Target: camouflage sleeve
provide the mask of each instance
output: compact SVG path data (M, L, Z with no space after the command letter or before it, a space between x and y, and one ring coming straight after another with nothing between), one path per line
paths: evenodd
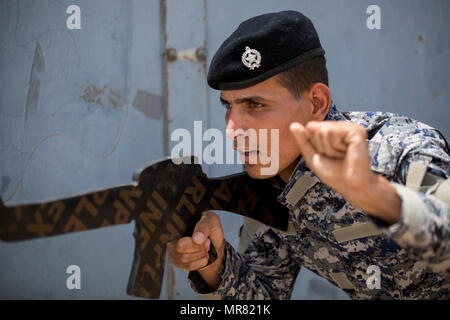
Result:
M271 299L289 299L293 289L294 283L300 269L300 265L292 260L289 253L289 245L276 233L270 229L261 236L255 239L250 244L244 255L239 254L227 241L226 246L226 253L224 265L222 266L221 275L222 280L216 291L210 291L203 280L197 272L190 272L188 276L189 283L194 291L206 298L207 296L216 297L223 299L237 299L241 300L252 299L256 300Z
M450 159L448 146L444 138L436 131L426 128L417 129L407 138L403 142L403 152L398 162L396 176L391 183L395 187L402 202L401 217L397 223L386 228L387 234L401 246L408 248L411 254L417 258L437 263L450 258L450 210L449 206L450 200Z

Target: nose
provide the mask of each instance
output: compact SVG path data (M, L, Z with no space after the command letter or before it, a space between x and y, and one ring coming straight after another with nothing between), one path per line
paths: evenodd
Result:
M243 130L243 132L247 132L247 128L245 119L245 115L238 106L233 106L232 108L228 110L225 118L226 118L227 127L226 128L226 133L228 137L228 138L233 139L236 135L237 132Z

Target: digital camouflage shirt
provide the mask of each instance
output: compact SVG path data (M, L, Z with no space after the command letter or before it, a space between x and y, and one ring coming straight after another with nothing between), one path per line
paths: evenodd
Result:
M300 268L304 266L342 289L353 299L450 299L450 178L450 150L442 134L429 126L409 118L384 112L340 112L333 104L325 120L347 120L364 126L368 133L368 146L372 170L386 177L395 187L402 201L401 219L395 224L389 226L357 209L345 201L339 194L323 183L300 161L287 184L281 187L279 201L290 210L289 230L285 232L246 220L242 233L248 240L239 254L227 241L225 261L221 270L222 281L216 291L211 292L197 272L190 272L188 278L191 286L198 294L208 294L225 299L289 299ZM377 266L380 276L379 289L367 283Z

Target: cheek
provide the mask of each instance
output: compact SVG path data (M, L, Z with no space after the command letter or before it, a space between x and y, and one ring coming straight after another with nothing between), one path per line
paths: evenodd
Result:
M287 166L293 161L300 155L300 151L297 145L294 137L288 128L284 128L286 129L280 130L279 145L279 150L280 166Z

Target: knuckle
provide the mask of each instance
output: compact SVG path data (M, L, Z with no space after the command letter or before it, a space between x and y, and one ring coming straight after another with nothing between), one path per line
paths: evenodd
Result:
M180 241L178 241L175 246L175 248L174 248L177 253L182 253L184 250L184 246L182 242Z
M367 137L367 132L363 125L357 124L352 124L355 131L356 132L360 135L366 137Z
M204 217L206 219L213 219L217 217L218 217L217 214L211 211L206 211L202 213L202 217Z
M305 127L309 130L315 130L317 127L317 122L315 121L309 121L306 125Z
M189 261L189 257L185 254L180 255L180 259L179 257L180 262L184 263L188 263Z
M201 261L201 266L204 266L208 264L208 256L204 256L200 261Z
M331 133L331 128L327 127L323 127L320 131L320 135L322 139L328 139Z
M209 216L214 213L211 211L204 211L203 213L202 211L202 216L205 217Z
M216 213L209 211L208 211L203 214L202 218L199 223L200 223L204 224L209 227L210 226L220 224L220 218Z
M216 224L220 224L220 217L216 214L215 213L211 215L210 218L212 222L212 223Z
M367 132L365 128L361 126L359 126L359 130L361 135L365 140L366 138L367 140L368 136Z

